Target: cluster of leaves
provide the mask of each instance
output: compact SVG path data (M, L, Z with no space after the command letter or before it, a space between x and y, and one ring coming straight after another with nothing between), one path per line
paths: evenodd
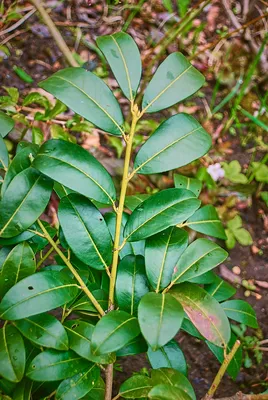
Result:
M201 188L200 181L175 174L175 187L150 195L121 196L127 183L123 181L119 205L123 198L124 214L116 204L117 195L112 179L100 162L84 149L64 138L48 140L42 144L21 142L11 163L3 139L13 127L13 120L1 112L0 156L4 177L1 189L0 216L0 296L0 318L5 321L0 333L0 385L3 392L14 399L25 398L41 399L48 395L64 399L104 399L104 383L100 375L100 366L114 363L118 358L147 352L152 369L150 376L136 375L126 381L120 388L120 397L127 398L174 399L196 399L187 377L186 359L174 338L181 329L205 342L221 363L224 358L224 352L230 350L237 337L231 333L229 318L255 328L257 324L254 311L246 302L239 300L228 300L236 291L211 271L227 258L227 252L212 240L200 237L189 244L189 229L216 238L225 239L224 230L215 208L211 204L200 208L201 202L198 198ZM118 102L106 84L97 76L82 68L67 68L54 74L40 85L68 107L104 131L116 136L123 136L129 146L135 123L145 113L153 113L173 105L196 92L204 82L203 76L179 53L173 53L161 64L145 91L141 111L133 104L141 76L141 61L137 46L128 34L119 33L98 38L97 43L107 59L123 93L130 100L134 124L129 136L124 133L124 119ZM142 174L160 173L181 167L204 155L211 147L211 138L194 118L185 114L177 114L162 123L138 151L128 181L137 173ZM49 201L53 190L59 198L58 218L59 224L56 230L40 219ZM44 266L43 262L51 250L36 263L36 256L48 244L56 251L55 264ZM227 371L235 380L241 364L241 350L238 350ZM119 263L116 277L111 266L113 255L119 251ZM111 304L111 289L115 285L115 304ZM120 247L116 248L113 242L120 233ZM111 211L101 214L103 208L111 207Z

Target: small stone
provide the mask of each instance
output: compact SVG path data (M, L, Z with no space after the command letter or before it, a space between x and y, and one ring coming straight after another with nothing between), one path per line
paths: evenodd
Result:
M233 273L237 275L240 275L241 274L241 270L239 266L234 266L232 269Z

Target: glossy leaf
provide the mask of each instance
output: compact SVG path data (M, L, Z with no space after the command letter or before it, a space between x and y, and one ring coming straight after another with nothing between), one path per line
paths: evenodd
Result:
M146 353L148 349L148 346L142 335L138 336L128 343L122 348L117 351L116 354L117 357L121 357Z
M225 240L226 238L225 229L224 231L223 225L214 206L210 205L206 205L195 212L187 221L185 225L194 230L203 234Z
M52 315L43 313L38 315L16 321L15 325L20 332L28 339L39 346L47 347L52 348L59 350L68 350L68 337L66 332L64 328L60 322Z
M203 128L192 116L181 113L173 116L161 124L140 149L135 159L134 166L134 170L140 174L149 174L158 173L175 169L188 164L193 161L206 154L211 146L211 138Z
M150 113L158 111L169 107L178 102L182 101L193 94L203 85L205 80L203 75L190 64L189 61L180 53L176 52L169 55L159 67L150 82L145 91L142 103L143 110Z
M17 384L15 389L12 395L12 399L15 400L31 400L32 398L32 392L33 382L26 378L25 378L18 384Z
M228 300L221 304L222 307L228 317L229 318L253 328L258 328L258 324L255 311L254 310L251 305L246 302L242 300Z
M123 311L112 311L105 315L97 324L93 333L92 338L92 352L97 355L110 353L118 350L123 347L134 338L139 335L140 329L136 318Z
M46 175L70 189L75 191L85 196L110 205L116 197L114 185L110 176L103 166L88 152L81 147L75 144L61 140L49 140L42 145L32 165Z
M175 189L166 189L152 196L139 205L132 213L124 229L124 236L127 241L135 241L143 239L153 235L164 230L170 226L174 226L184 221L192 215L199 206L200 202L193 193L187 190Z
M151 196L148 194L134 194L136 195L126 196L125 199L125 205L129 210L133 212L135 208L137 208L139 204L143 202L145 200L149 198Z
M55 399L58 400L68 400L79 399L86 395L94 386L99 377L100 373L99 368L94 364L90 364L86 369L79 373L61 382L56 392Z
M22 378L24 374L25 365L26 359L24 343L22 338L18 330L14 326L10 325L4 325L2 329L0 329L0 375L5 379L12 382L19 382Z
M5 143L1 135L0 136L0 169L2 168L6 170L8 168L9 162L9 157L7 148Z
M111 353L99 356L93 355L91 349L91 340L92 336L95 326L91 324L84 321L76 320L71 320L65 322L64 326L67 332L69 339L69 345L72 350L82 357L90 361L95 362L101 364L107 364L115 362L115 354Z
M142 334L152 349L154 351L165 345L176 335L180 328L184 315L183 309L179 302L175 298L168 294L147 293L141 300L138 309L138 318Z
M112 260L112 243L110 234L108 228L102 215L89 199L83 196L76 194L71 194L61 199L58 211L58 215L65 239L75 255L83 262L91 267L98 269L103 269L108 268Z
M236 289L228 283L223 280L217 276L215 275L214 281L208 285L205 286L206 291L212 296L219 302L224 301L231 297L236 293Z
M35 259L34 254L30 246L27 242L22 242L12 249L5 260L3 264L1 269L0 282L0 295L1 297L13 286L18 282L24 278L34 273L36 268Z
M66 303L75 297L78 291L77 285L74 282L68 275L57 271L48 271L46 272L39 272L24 279L11 288L4 297L0 305L0 318L10 320L16 320L21 319L47 311L54 309Z
M13 129L14 125L14 120L7 115L7 114L2 111L0 111L0 136L3 137L4 137Z
M98 37L96 41L98 46L104 54L124 94L130 101L134 100L140 81L142 69L139 50L135 42L130 35L123 32L117 32L117 33L110 35Z
M97 311L93 304L86 295L84 295L72 304L72 309L75 311L82 311L93 312L97 313ZM92 290L92 293L96 300L97 300L104 310L108 308L108 295L101 289L95 289L97 290Z
M107 132L117 135L122 135L123 116L119 105L113 94L104 82L94 74L82 68L67 68L57 72L38 85L53 95L71 109L97 126Z
M88 368L91 364L88 360L83 359L77 355L72 351L68 351L60 352L56 350L46 350L42 352L35 357L30 364L26 373L27 377L34 381L39 381L43 382L52 381L56 381L68 378L73 376L78 372L82 372L86 368Z
M81 399L83 400L104 400L105 396L105 384L102 378L100 376L99 378L94 386L86 396Z
M213 282L214 282L215 278L215 273L211 270L209 271L208 271L203 274L193 278L189 279L189 282L193 283L204 284L209 284Z
M174 174L174 183L176 188L185 189L192 191L198 198L202 188L202 182L198 179L193 178L191 177L187 177L180 174Z
M47 205L52 191L52 181L48 179L32 168L27 168L18 174L9 185L0 203L0 236L4 238L9 238L17 235L32 225L42 213Z
M175 227L171 227L147 239L145 249L145 264L147 277L151 285L156 292L165 288L170 283L174 268L180 257L186 248L188 243L188 235L185 230Z
M168 383L168 384L179 388L189 395L193 400L197 399L196 398L194 390L188 379L180 372L174 369L168 368L163 368L159 369L156 369L152 370L152 375L153 386L159 385L160 384L164 384Z
M190 335L201 340L204 340L204 338L199 332L193 324L188 318L186 315L182 323L181 329L183 330Z
M208 340L218 346L226 346L230 338L230 324L220 304L203 289L196 285L189 283L183 283L172 288L169 292L172 295L181 303L186 313L191 321L201 334Z
M175 271L172 277L172 283L180 283L189 280L205 273L218 265L226 259L228 255L228 253L215 243L209 240L200 238L196 240L190 244L180 258L176 266Z
M0 246L8 246L15 245L24 241L26 241L32 238L36 234L33 232L31 232L27 230L20 234L12 237L10 238L0 238ZM32 227L28 228L31 229L31 228Z
M152 382L151 378L148 377L143 375L135 375L125 381L120 387L119 393L121 397L129 399L135 399L147 397L147 396L149 392L152 388Z
M140 300L149 290L147 279L145 272L144 258L141 256L128 255L122 259L123 260L119 263L116 281L116 298L118 306L123 310L128 312L132 315L136 313Z
M166 384L161 384L156 386L150 391L148 395L148 399L159 400L190 400L191 398L186 392L181 389L177 387Z
M170 342L156 351L154 351L149 347L147 354L151 365L153 369L164 368L172 368L180 372L185 375L187 374L187 364L184 355L182 351L175 340L171 340Z

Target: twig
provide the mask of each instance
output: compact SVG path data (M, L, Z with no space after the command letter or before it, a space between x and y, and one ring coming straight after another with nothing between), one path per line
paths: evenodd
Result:
M213 400L268 400L268 394L244 394L241 392L239 392L234 395L233 396L216 399L210 399Z
M105 400L111 400L112 396L113 377L113 364L108 364L105 370L105 391Z
M59 48L70 65L74 67L78 67L79 65L75 59L74 59L73 55L64 40L61 34L57 28L49 15L39 0L31 0L32 3L37 9L44 21L53 37Z
M12 39L15 37L16 37L22 34L23 33L25 33L29 30L25 29L23 29L18 31L17 31L7 37L0 42L0 45L3 45L7 43Z
M0 36L2 36L14 30L20 26L21 25L37 11L35 10L37 9L33 8L27 14L14 24L8 28L4 30L0 31Z

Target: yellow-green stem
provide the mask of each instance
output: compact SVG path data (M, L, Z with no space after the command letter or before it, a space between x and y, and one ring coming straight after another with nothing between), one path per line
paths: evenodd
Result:
M78 273L70 262L65 256L56 243L51 237L44 226L40 220L37 221L40 227L43 232L45 237L64 262L69 269L72 273L78 282L81 288L95 307L102 317L105 313L101 306L95 298L87 287Z
M43 263L50 255L54 250L54 248L52 247L44 254L45 255L41 257L36 266L36 269L40 269L39 268ZM59 240L58 239L55 243L58 245L59 244Z

